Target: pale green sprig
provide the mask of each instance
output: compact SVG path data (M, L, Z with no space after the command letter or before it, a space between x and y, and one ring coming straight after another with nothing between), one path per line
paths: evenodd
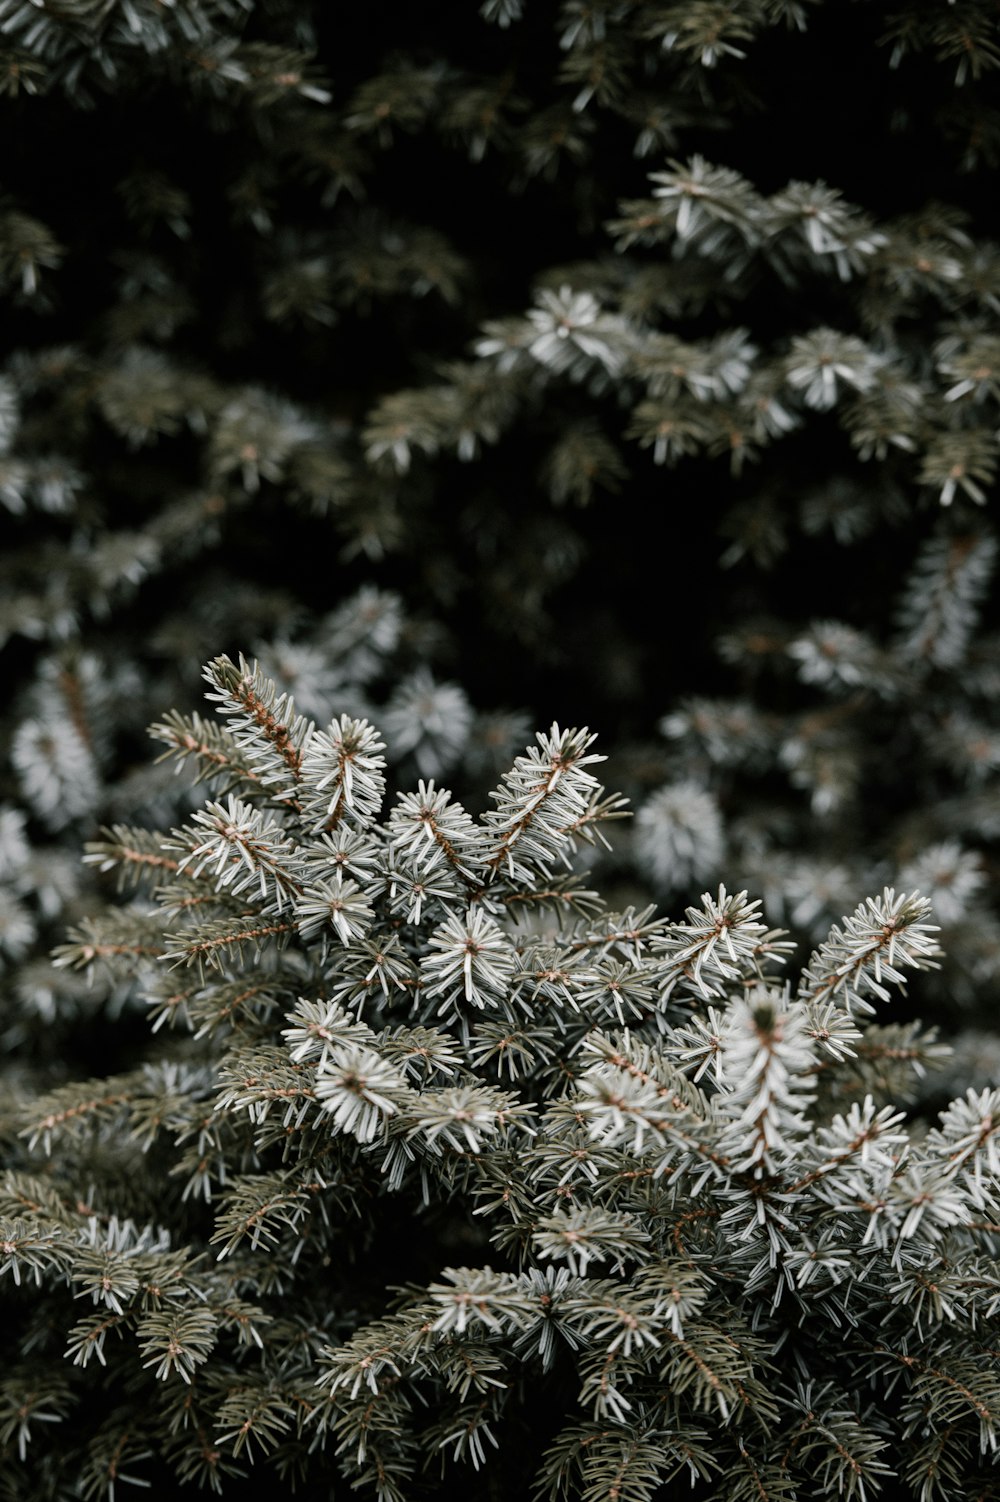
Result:
M871 1015L875 1009L869 997L885 1002L889 996L888 984L905 985L907 969L925 970L936 968L941 950L933 936L938 927L929 921L930 902L917 893L897 895L892 888L885 888L881 896L867 898L843 924L832 929L829 938L810 958L799 983L799 997L816 1003L833 997L850 1012Z

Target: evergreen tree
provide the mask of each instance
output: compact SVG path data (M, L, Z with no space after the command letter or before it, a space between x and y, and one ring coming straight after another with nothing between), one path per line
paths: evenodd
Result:
M513 762L478 821L432 779L385 805L384 742L368 722L343 713L319 729L254 665L220 656L205 671L223 725L172 715L153 732L212 786L206 804L171 833L115 826L86 855L130 893L71 935L57 962L138 990L165 1044L138 1069L66 1086L7 1111L5 1126L19 1160L4 1175L2 1238L14 1359L3 1377L5 1472L10 1496L106 1496L161 1476L154 1497L191 1483L227 1492L252 1462L305 1496L328 1496L341 1479L380 1499L459 1494L482 1469L490 1495L649 1499L683 1475L703 1498L822 1496L994 1497L1000 1374L997 1355L1000 1091L965 1092L928 1129L905 1119L911 1082L941 1051L927 1033L872 1020L910 971L934 968L939 952L926 898L886 891L861 903L810 956L795 983L781 978L791 945L761 920L759 903L721 888L674 922L649 909L611 912L572 870L574 851L624 811L594 778L593 735L554 726Z
M614 726L619 778L642 809L624 877L665 897L723 879L760 890L802 939L816 940L858 892L901 883L942 892L948 971L937 1020L989 1030L996 972L996 618L991 599L997 314L995 16L988 5L490 4L457 17L383 3L361 23L300 1L161 5L12 2L2 8L9 157L0 241L12 345L2 381L0 497L11 516L0 609L13 711L4 735L4 878L0 930L18 1039L31 1036L30 1016L63 1012L44 953L91 899L75 874L75 848L104 821L155 818L141 748L147 720L189 691L190 663L225 649L299 643L369 583L400 597L407 621L435 623L403 656L400 678L426 664L486 715L514 708ZM668 516L669 555L644 541Z
M8 335L0 382L0 646L10 709L0 736L0 1018L8 1371L0 1420L0 1476L10 1497L105 1497L132 1483L238 1489L249 1457L316 1498L353 1485L391 1499L480 1485L496 1496L652 1498L687 1471L701 1496L993 1497L998 1101L996 528L998 21L989 0L846 5L829 0L487 0L473 7L373 4L362 13L286 0L0 0L5 159L0 200L0 284ZM551 717L613 729L603 742L635 813L606 848L587 732L543 733L487 803L482 793ZM223 724L197 711L191 665L206 657ZM807 960L798 980L779 980L792 941Z

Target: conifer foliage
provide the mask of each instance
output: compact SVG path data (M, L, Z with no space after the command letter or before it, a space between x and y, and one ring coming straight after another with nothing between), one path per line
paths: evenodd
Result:
M984 1028L1000 959L996 921L996 614L990 587L996 551L998 225L990 175L1000 149L995 83L1000 41L991 0L852 5L766 0L594 4L499 0L443 17L389 0L337 17L313 0L4 1L1 114L11 143L0 208L0 282L12 348L0 375L0 500L11 534L0 556L0 631L13 708L3 735L0 949L11 971L18 1048L31 1015L80 1005L42 962L47 940L89 902L71 855L98 823L147 816L149 785L132 779L145 722L188 689L192 664L213 652L301 638L368 583L400 593L407 619L434 619L439 653L413 650L381 724L428 778L461 764L469 711L528 704L533 721L590 719L639 744L635 878L682 901L703 883L753 884L795 930L816 939L859 891L912 882L944 892L950 992ZM431 696L417 669L441 666L467 703Z
M861 902L791 976L786 936L765 926L758 902L720 887L674 922L649 909L612 912L573 870L576 854L626 811L598 783L592 734L554 725L516 758L477 820L431 779L386 800L384 743L373 725L344 713L318 727L255 664L220 655L204 671L221 723L174 715L151 727L172 757L209 785L206 803L172 831L115 826L87 848L88 863L117 878L120 894L69 938L57 963L128 982L148 1006L158 1045L134 1071L63 1086L4 1113L16 1159L3 1176L0 1239L10 1357L2 1381L6 1495L120 1497L152 1480L155 1498L192 1484L231 1495L249 1471L317 1499L345 1486L379 1499L464 1495L653 1499L674 1479L705 1499L827 1495L960 1500L995 1495L1000 1376L995 1337L1000 1300L1000 1091L965 1092L926 1130L906 1119L912 1081L942 1050L920 1027L879 1023L878 1010L912 973L936 967L939 951L927 899L887 889Z
M0 0L0 289L7 339L0 369L0 649L8 712L0 732L0 1502L255 1494L261 1482L311 1502L483 1495L491 1502L791 1502L795 1498L1000 1502L1000 1267L997 552L1000 30L995 0L487 0L463 6L270 0ZM587 721L604 727L622 795L604 793ZM207 657L208 712L191 681Z

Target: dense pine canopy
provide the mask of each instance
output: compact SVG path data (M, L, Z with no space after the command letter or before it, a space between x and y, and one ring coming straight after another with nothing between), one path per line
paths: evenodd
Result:
M289 0L0 0L0 287L7 331L0 377L0 648L9 707L0 734L0 1273L5 1369L0 1388L0 1499L110 1498L246 1488L259 1474L301 1496L552 1498L709 1499L906 1496L928 1502L996 1497L998 1148L1000 1101L996 536L1000 315L1000 29L989 1L511 0L347 8Z

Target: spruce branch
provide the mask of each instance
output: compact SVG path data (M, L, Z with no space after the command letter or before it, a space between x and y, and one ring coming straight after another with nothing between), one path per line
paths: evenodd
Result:
M369 723L342 717L320 736L309 721L282 750L274 685L250 671L226 690L242 754L269 784L211 799L168 838L116 824L91 851L92 864L149 872L158 903L113 906L86 922L59 958L65 964L112 965L172 1031L171 1055L103 1081L75 1082L13 1106L19 1155L49 1154L48 1176L9 1174L0 1191L0 1243L20 1339L39 1312L73 1374L96 1370L119 1404L85 1448L95 1487L119 1462L145 1467L121 1421L129 1395L154 1393L141 1441L177 1481L224 1485L247 1456L282 1478L332 1472L372 1494L405 1502L429 1456L434 1467L510 1465L544 1496L648 1496L685 1473L705 1495L789 1495L815 1479L858 1499L899 1478L917 1496L932 1471L956 1499L990 1453L998 1410L992 1333L1000 1292L989 1254L1000 1217L997 1090L969 1090L922 1127L908 1120L900 1096L940 1050L929 1033L870 1020L912 970L934 970L939 953L926 899L885 889L836 925L795 983L775 980L792 946L745 893L721 887L675 922L647 906L608 911L571 868L581 837L617 806L592 777L589 732L551 729L503 777L493 811L477 820L429 778L382 811L382 742ZM426 1259L417 1280L392 1285L403 1241ZM512 1419L532 1437L523 1465L505 1447ZM533 1411L534 1383L559 1407L544 1433Z
M800 982L799 995L813 1002L841 996L848 1011L870 1015L874 1010L868 995L884 1001L889 995L885 983L906 984L902 967L922 969L935 968L940 950L931 935L937 927L927 921L931 904L918 894L897 896L891 888L886 888L880 898L868 898L844 923L844 929L834 928L828 941L811 957Z
M237 666L225 655L206 665L204 676L213 690L206 696L217 704L218 712L234 722L233 736L237 745L247 756L262 785L284 801L293 798L301 775L302 745L311 727L304 718L295 714L293 701L287 694L279 693L271 680L266 679L257 664L251 664L241 656Z

